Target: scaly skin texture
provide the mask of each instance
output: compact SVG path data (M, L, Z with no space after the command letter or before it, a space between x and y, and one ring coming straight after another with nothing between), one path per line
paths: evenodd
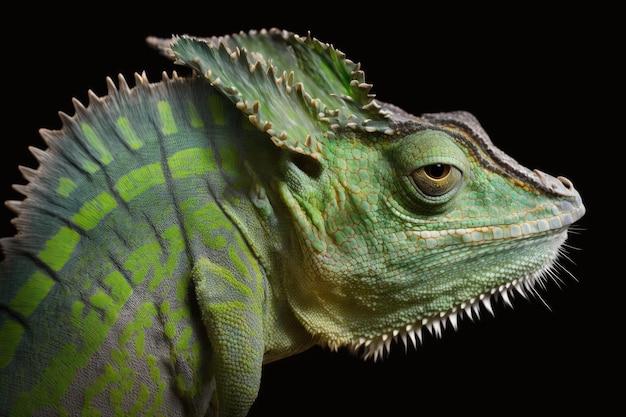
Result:
M489 308L492 295L505 297L514 288L525 294L549 275L566 239L568 228L585 213L580 197L569 180L526 169L495 148L474 117L464 111L413 116L392 105L375 100L360 68L326 43L272 29L217 38L148 39L149 44L178 63L195 69L191 77L166 76L156 84L137 74L132 89L120 75L118 86L108 79L109 94L101 99L91 94L87 107L75 101L76 115L62 115L63 127L58 131L41 130L49 149L32 151L40 163L39 169L21 169L29 184L21 189L26 199L8 203L16 212L17 235L2 240L5 258L0 267L0 408L10 415L196 415L245 416L258 394L262 365L300 352L316 344L355 350L367 357L380 358L395 338L414 345L423 327L435 332L481 305Z

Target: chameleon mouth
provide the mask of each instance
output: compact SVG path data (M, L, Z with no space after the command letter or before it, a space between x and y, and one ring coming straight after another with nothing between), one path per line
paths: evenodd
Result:
M531 298L540 299L544 305L548 306L541 296L539 289L545 289L548 282L563 283L555 271L560 268L572 276L557 260L565 253L564 248L559 248L557 257L547 262L538 270L490 289L477 296L456 305L446 311L427 317L419 318L414 322L371 338L361 337L345 345L349 350L367 360L381 360L391 352L392 344L403 343L406 352L410 346L417 348L423 341L424 330L428 331L432 336L440 338L445 330L450 327L457 331L460 319L468 318L473 321L480 319L481 310L485 310L495 317L493 302L502 302L507 306L513 308L512 300L520 294L526 301ZM329 345L336 350L339 346Z

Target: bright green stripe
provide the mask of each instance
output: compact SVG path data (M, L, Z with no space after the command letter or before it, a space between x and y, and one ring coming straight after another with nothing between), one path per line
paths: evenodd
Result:
M37 380L28 392L21 393L14 410L17 415L34 415L34 408L51 404L59 404L63 395L74 380L77 370L86 366L90 358L101 346L111 328L118 318L121 310L125 304L130 293L127 289L123 291L112 290L113 297L108 297L109 303L102 312L88 307L82 302L78 301L73 304L70 320L65 325L74 327L81 334L85 336L79 343L67 343L61 349L52 359L42 375ZM117 284L121 282L118 275L111 274L104 279L107 285ZM104 302L106 297L98 295L96 301L100 303ZM49 383L54 380L54 384Z
M179 262L179 256L185 249L184 240L181 231L177 225L167 228L162 234L162 238L167 242L166 250L170 253L164 265L153 265L154 271L152 279L148 286L148 291L153 291L160 286L162 281L172 276L174 270L177 266Z
M89 230L96 226L105 216L117 207L117 203L111 195L105 192L103 192L95 198L85 203L76 215L72 217L72 222L86 230Z
M259 262L257 260L249 250L243 250L248 259L248 263L254 272L252 277L256 278L256 284L255 291L257 297L261 297L264 291L263 280L263 274L261 270ZM245 243L241 237L237 234L237 239L239 247L245 247ZM263 314L261 311L261 305L257 303L257 306L261 315Z
M108 150L90 125L84 122L81 125L82 130L88 142L95 150L99 154L98 158L103 164L107 165L113 160L112 156Z
M47 295L54 284L54 281L46 275L40 272L35 272L20 288L9 304L10 308L26 317L31 315Z
M250 278L247 286L252 290L255 295L253 298L260 299L263 293L263 276L257 260L247 248L247 245L242 236L238 234L235 236L236 246L239 247L248 259L248 264L254 272L251 275L243 261L239 256L239 253L231 247L229 251L229 257L239 272ZM261 316L263 315L260 303L255 303L252 310Z
M95 396L105 391L107 385L113 382L119 382L118 374L110 364L106 364L103 369L103 370L93 384L85 389L83 405L82 416L94 417L102 415L98 411L91 407L91 405L94 401Z
M89 298L92 306L101 309L105 309L109 307L113 303L113 299L107 294L101 290L99 290Z
M185 302L186 298L187 298L188 286L188 276L186 275L181 278L177 280L176 295L176 300L180 302Z
M159 383L163 381L160 377L160 371L157 365L157 363L156 358L152 355L148 355L147 354L146 361L150 367L150 375L153 381L154 382L158 384Z
M134 342L135 352L138 357L143 356L144 352L145 338L145 331L153 326L153 319L158 314L155 305L151 302L146 302L141 305L135 316L135 320L127 323L123 330L122 334L119 339L120 346L124 346L130 342Z
M59 271L69 259L74 249L80 238L78 233L66 227L62 227L57 234L46 242L46 247L38 255L38 257L55 271Z
M250 274L239 253L234 247L230 246L228 249L229 258L233 264L238 273L243 276L249 276ZM243 248L239 247L245 251L248 248Z
M233 273L228 269L220 265L214 264L209 260L205 258L203 263L207 268L211 275L213 275L230 284L232 288L236 290L243 295L248 298L252 298L252 293L250 288L249 288L241 282L237 280Z
M100 166L92 161L88 160L89 159L85 159L81 161L82 165L81 165L83 169L85 169L88 173L93 174L99 170Z
M130 272L132 277L131 280L134 285L139 285L144 281L149 271L152 269L153 265L145 262L146 259L158 259L161 253L161 248L158 242L153 242L140 247L129 255L123 267Z
M152 322L151 321L147 323L147 326L137 326L138 332L137 330L137 335L134 341L134 345L135 351L137 356L143 356L144 352L145 340L145 334L143 331L144 328L148 328L152 326ZM136 320L140 319L139 318L138 316Z
M119 128L124 138L132 149L137 149L141 148L144 144L138 136L133 128L130 123L129 119L125 117L119 117L117 121L118 128Z
M123 302L129 298L133 291L132 287L130 285L124 277L121 272L115 271L107 275L104 279L104 283L110 288L110 292L114 299Z
M169 339L173 339L176 333L176 328L175 323L171 322L168 322L164 324L164 332L165 336Z
M20 411L25 415L33 415L35 407L51 404L57 404L72 381L77 370L87 364L88 360L103 341L108 331L108 327L100 321L100 314L93 310L84 315L85 305L81 302L75 302L72 309L72 319L67 325L72 325L84 332L90 337L85 339L79 344L65 344L52 360L42 375L30 390L21 394L15 410ZM55 384L49 384L49 381L55 381Z
M215 303L211 304L208 309L213 312L214 317L227 317L235 315L239 315L243 318L248 313L249 307L249 303L242 301L223 301L225 302ZM214 325L218 328L225 327L223 323L217 323ZM251 329L250 323L246 323L247 327L246 331L249 332ZM227 350L230 349L230 346L225 346L221 349ZM248 334L252 334L251 332Z
M130 355L128 351L124 349L120 349L111 351L110 356L115 364L115 379L110 382L107 390L109 403L112 407L114 416L125 416L125 409L124 400L133 389L135 371L129 366ZM129 415L138 415L132 413Z
M223 106L223 101L221 97L216 94L209 97L209 107L212 115L214 119L214 124L221 126L225 125L224 111Z
M179 339L176 343L176 347L178 351L185 351L189 349L192 334L192 330L191 327L187 326L182 331L180 335Z
M200 115L195 105L190 101L188 103L189 115L192 127L199 128L204 126L204 122L200 116Z
M15 352L21 340L24 328L20 323L10 320L8 320L0 329L0 339L2 347L0 350L0 369L6 367L12 360Z
M59 184L57 188L56 193L64 197L68 197L76 188L77 186L71 179L66 177L63 177L59 179Z
M159 101L157 105L160 117L163 123L163 127L162 129L164 134L172 134L177 133L178 129L177 129L175 121L169 103L165 101Z
M129 411L129 415L138 416L143 414L144 410L146 410L146 403L150 398L151 394L149 388L143 383L141 383L139 393L135 402L132 406ZM154 413L150 413L146 415L157 415ZM121 411L123 412L123 408Z
M196 175L202 175L207 173L207 172L216 170L216 166L214 162L212 151L208 148L193 148L177 152L177 153L168 158L168 164L173 177L174 178L184 178Z
M160 370L157 364L156 356L150 355L146 355L146 361L150 368L150 376L155 385L157 385L157 390L153 393L154 397L154 401L151 409L146 411L146 415L156 415L158 410L162 405L164 400L163 396L165 389L166 385L163 378L160 374Z
M160 163L155 163L136 169L121 177L114 186L124 200L128 202L148 189L156 185L163 184L165 181Z

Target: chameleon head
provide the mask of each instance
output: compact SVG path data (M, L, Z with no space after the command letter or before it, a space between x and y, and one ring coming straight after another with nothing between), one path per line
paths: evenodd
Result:
M255 152L249 162L259 166L258 173L270 197L259 199L262 215L281 212L266 230L276 226L291 233L267 234L277 242L280 273L268 273L281 313L285 313L283 300L312 337L332 347L349 346L377 358L396 336L415 338L424 325L437 333L446 322L456 323L458 313L470 313L498 293L505 297L512 287L524 292L532 291L533 285L551 275L566 238L568 227L585 213L581 200L570 181L527 169L496 148L471 114L458 112L414 116L393 105L375 100L361 67L331 45L285 31L273 29L209 39L182 36L169 40L150 39L150 43L170 58L193 69L234 104L256 128L266 134L286 158L262 164Z
M306 328L323 343L335 348L346 346L376 358L389 349L391 341L398 337L415 343L424 326L437 335L448 322L455 326L460 313L470 315L482 305L491 310L490 298L499 295L508 300L508 292L514 289L522 293L532 292L535 284L551 276L566 239L568 229L585 211L580 196L568 180L525 168L496 148L473 117L464 112L423 115L417 122L398 125L395 135L358 137L345 132L343 137L325 143L319 167L313 171L303 163L293 163L283 194L295 220L297 236L304 249L299 278L283 284L292 308Z

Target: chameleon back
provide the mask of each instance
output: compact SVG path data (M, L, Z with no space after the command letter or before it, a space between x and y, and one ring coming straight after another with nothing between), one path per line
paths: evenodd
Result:
M211 397L210 346L202 324L191 281L192 246L202 249L207 257L249 272L249 276L260 278L262 273L235 222L237 211L251 209L239 201L248 195L251 179L239 165L238 153L245 149L263 159L263 152L254 144L267 144L240 113L232 110L204 79L164 78L163 83L149 84L145 77L136 76L137 87L130 90L121 77L119 91L109 79L109 95L104 98L91 97L87 109L77 102L75 117L63 116L63 130L41 132L49 147L47 151L33 150L41 165L37 171L23 169L29 184L21 189L27 199L11 205L19 215L15 221L19 234L2 241L6 258L0 265L0 410L12 410L14 415L29 415L40 409L76 415L104 405L113 413L143 410L162 411L175 416L178 410L205 412ZM237 202L237 209L227 210L231 204Z

